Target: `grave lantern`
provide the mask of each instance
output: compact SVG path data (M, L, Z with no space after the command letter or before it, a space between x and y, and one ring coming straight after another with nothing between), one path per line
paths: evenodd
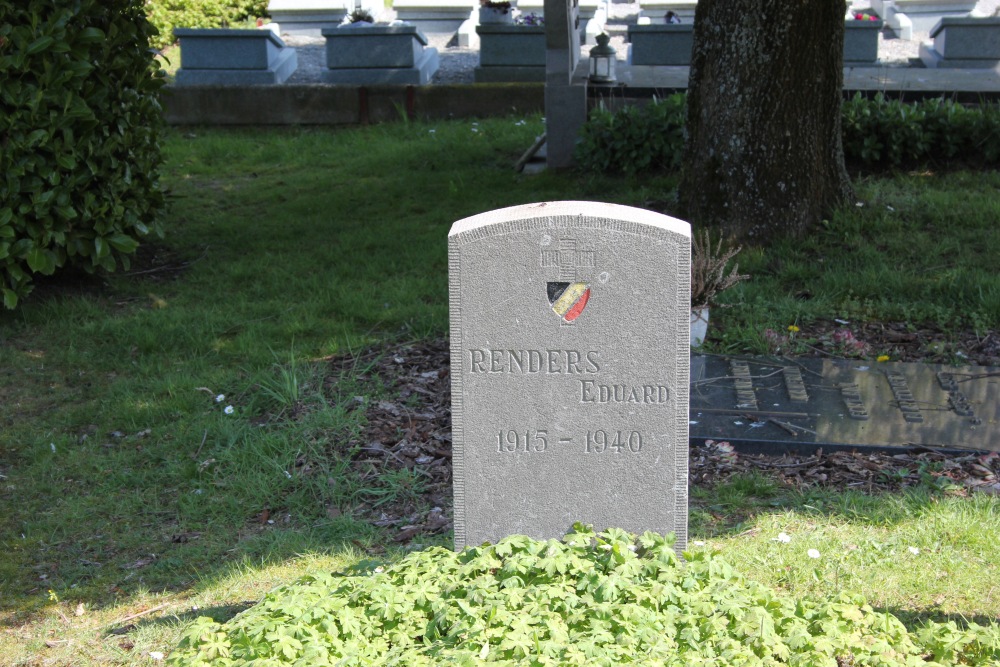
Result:
M590 65L589 82L603 84L614 83L616 79L615 71L616 57L616 50L609 45L610 38L607 34L601 33L596 37L597 45L590 50Z

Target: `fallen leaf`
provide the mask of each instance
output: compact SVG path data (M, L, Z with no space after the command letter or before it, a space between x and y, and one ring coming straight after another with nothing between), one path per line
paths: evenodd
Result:
M412 525L403 527L397 535L393 537L393 541L398 542L403 542L408 541L420 533L421 527Z

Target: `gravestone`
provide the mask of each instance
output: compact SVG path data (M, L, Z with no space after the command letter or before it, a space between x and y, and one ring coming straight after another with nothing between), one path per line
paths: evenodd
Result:
M373 85L423 85L429 82L439 67L438 49L428 46L428 39L419 28L408 25L372 25L364 23L354 23L321 30L326 42L326 59L327 69L323 74L323 82L334 84Z
M204 29L176 28L173 33L180 43L181 65L176 74L177 86L198 85L257 85L282 83L292 75L297 67L297 56L294 48L286 46L280 37L268 29Z
M995 69L1000 65L1000 16L966 16L964 17L942 17L930 32L930 40L922 43L919 52L921 60L927 68Z
M913 446L1000 451L1000 369L985 367L953 367L940 365L837 359L751 357L747 358L698 355L691 359L691 441L727 441L745 451L814 453L819 447L827 451L870 448L882 450Z
M577 520L603 528L676 533L678 550L685 547L687 529L689 323L690 301L690 228L687 223L642 209L592 202L550 202L500 209L455 222L449 234L449 266L455 526L456 549L521 533L536 538L560 538Z

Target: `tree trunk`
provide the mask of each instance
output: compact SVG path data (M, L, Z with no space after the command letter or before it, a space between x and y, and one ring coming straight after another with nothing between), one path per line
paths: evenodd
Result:
M680 197L683 213L695 224L721 225L724 232L744 241L757 243L779 236L800 235L853 195L844 164L841 131L843 73L844 0L698 0L688 95L687 142Z

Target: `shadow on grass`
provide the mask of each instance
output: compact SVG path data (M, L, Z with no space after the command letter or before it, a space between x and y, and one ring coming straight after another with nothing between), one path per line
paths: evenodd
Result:
M960 628L966 628L973 624L984 626L998 622L997 618L979 614L971 615L953 614L932 610L907 610L890 607L872 607L876 611L882 613L888 613L896 617L909 629L919 627L929 622L944 623L953 622Z
M728 480L710 487L696 486L689 487L689 534L709 538L732 536L740 534L751 528L758 516L771 513L796 512L808 515L819 515L840 519L853 524L872 526L890 526L914 519L940 503L943 499L961 497L923 485L918 485L894 491L871 494L851 489L847 490L820 488L796 489L760 472L734 476Z
M260 601L256 600L249 600L236 603L196 609L192 608L187 611L179 612L173 612L168 616L163 616L137 619L133 622L121 623L108 628L103 636L108 637L127 635L147 627L172 626L178 625L185 626L200 617L210 617L216 622L221 624L227 622L239 614L255 606Z
M286 564L306 554L319 555L344 555L345 559L355 560L366 553L382 553L381 539L370 525L347 518L341 518L324 527L279 529L258 532L249 538L241 534L235 542L213 544L188 560L179 552L169 552L141 567L137 567L142 561L122 564L121 559L110 559L92 575L77 577L79 585L72 587L46 581L25 592L10 591L10 584L2 597L0 627L15 628L52 612L54 589L58 589L58 598L73 604L83 603L89 610L96 611L120 606L124 609L134 605L128 599L148 592L196 595L224 580L239 577L243 573ZM181 579L178 571L182 569L197 572L197 578L188 575ZM168 613L176 603L172 603L161 613Z

